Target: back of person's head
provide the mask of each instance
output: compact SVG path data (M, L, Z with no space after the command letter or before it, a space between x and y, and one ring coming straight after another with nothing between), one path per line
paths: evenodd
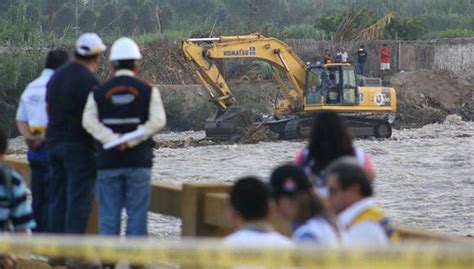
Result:
M256 221L265 219L269 213L269 207L270 197L268 187L260 180L254 177L245 177L238 180L234 185L230 191L230 205L241 217L245 221Z
M75 58L86 62L90 62L97 61L99 58L100 54L106 50L106 47L101 38L97 34L93 33L83 33L76 41L76 48L74 54Z
M135 41L127 37L123 37L115 41L111 48L111 52L109 57L110 63L111 61L113 67L118 70L122 69L133 70L136 68L137 61L142 60L142 55L138 46Z
M339 185L342 190L346 190L350 187L354 185L359 185L360 193L362 197L369 197L373 195L373 188L371 182L362 168L355 157L342 157L329 164L327 168L327 175L333 174L337 176Z
M316 114L312 127L310 139L308 149L309 147L310 156L315 160L315 167L313 167L314 172L319 173L332 161L343 156L355 156L355 152L353 147L351 134L343 119L334 112L330 111L324 111Z
M6 134L3 130L0 129L0 157L1 157L6 154L6 153L8 146L8 138Z
M312 190L312 185L306 175L304 171L300 168L294 165L290 164L286 164L277 167L272 173L270 178L270 182L271 190L273 198L277 200L279 198L285 196L291 196L297 193L305 191Z
M302 224L311 218L317 215L331 219L321 200L314 191L314 188L303 170L299 167L289 164L278 166L272 173L270 179L270 184L273 198L274 198L281 215L286 218L292 218L291 221ZM289 199L292 204L290 207L280 205L280 201L285 202L284 199ZM294 208L289 212L281 212L284 211L288 211L288 208Z
M53 51L49 51L46 59L45 68L56 70L58 68L69 60L69 57L66 51L62 50L51 50Z

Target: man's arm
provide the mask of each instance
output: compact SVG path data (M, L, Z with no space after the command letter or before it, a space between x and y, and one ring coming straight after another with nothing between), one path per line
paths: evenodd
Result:
M37 135L33 134L30 130L30 127L28 121L28 116L25 105L23 102L23 95L20 100L19 106L17 110L16 117L16 121L18 130L20 133L24 138L27 145L29 149L35 150L42 146L44 142L44 135Z
M107 143L119 137L119 135L115 133L109 128L104 125L99 121L97 105L94 98L92 91L88 97L83 113L82 118L82 125L86 131L92 135L96 140L103 144Z
M131 141L127 143L128 147L133 147L146 140L163 128L166 124L166 116L159 89L153 86L152 90L150 103L149 108L149 114L148 121L138 127L137 129L143 130L145 134L144 136Z

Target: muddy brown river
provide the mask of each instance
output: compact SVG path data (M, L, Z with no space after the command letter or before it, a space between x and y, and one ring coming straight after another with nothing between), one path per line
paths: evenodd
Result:
M432 124L419 129L396 130L391 138L383 141L373 140L358 140L354 142L371 154L377 174L375 183L376 199L380 205L384 207L394 222L420 228L462 235L474 235L474 167L473 163L474 147L474 122L462 122L458 116L449 116L443 124ZM164 148L155 151L155 164L153 170L154 179L178 184L185 182L231 182L242 176L249 175L256 175L266 180L272 169L279 164L292 161L295 154L306 143L281 141L244 145L239 144L181 148L176 149ZM178 238L180 231L180 221L174 218L150 214L151 233L158 238ZM192 137L196 139L205 137L202 131L159 135L158 139L173 139L180 140Z
M358 140L354 142L371 154L377 174L375 182L376 199L380 205L384 207L394 222L420 228L462 235L474 235L474 122L463 122L458 116L449 116L443 124L431 124L418 129L395 130L392 137L386 140ZM155 150L155 157L153 171L153 179L178 184L185 182L232 182L241 176L256 175L266 180L273 168L278 165L292 160L297 151L305 145L304 141L296 142L282 141L278 142L263 142L256 144L215 145L202 147L172 148L163 148ZM172 239L180 237L180 219L149 213L150 233L157 238ZM191 138L197 139L204 138L204 132L160 133L155 139L164 141L175 140L181 141ZM11 154L24 155L25 147L21 138L10 140Z

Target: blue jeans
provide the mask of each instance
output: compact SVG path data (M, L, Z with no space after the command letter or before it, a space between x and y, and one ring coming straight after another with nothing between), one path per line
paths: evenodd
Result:
M357 63L356 68L357 74L362 75L364 75L364 70L365 64L363 63Z
M86 228L91 209L93 199L96 180L95 152L91 146L86 145L79 143L61 143L49 148L50 182L50 186L49 190L50 196L49 221L49 228L51 233L64 233L81 234L85 233Z
M49 184L48 165L47 161L31 159L30 158L29 163L31 170L31 180L32 202L33 215L37 225L33 232L37 233L40 232L48 232L48 217L49 199L50 197L48 191Z
M98 181L97 190L99 205L99 233L103 235L120 235L121 213L123 208L125 208L128 216L126 230L126 235L144 236L148 234L147 225L147 214L149 206L150 196L151 169L147 168L123 168L119 169L104 169L98 170Z

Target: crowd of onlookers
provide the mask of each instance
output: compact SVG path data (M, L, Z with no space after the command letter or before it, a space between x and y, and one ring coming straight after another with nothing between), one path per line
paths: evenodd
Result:
M26 188L21 178L15 171L4 164L0 165L0 231L70 234L84 234L93 199L97 197L99 208L99 233L105 235L119 235L121 230L122 209L127 210L126 235L144 236L148 234L147 213L150 200L151 172L153 154L151 137L166 125L166 117L159 90L150 84L137 78L141 53L136 43L128 38L120 38L111 47L109 59L113 76L101 84L95 75L102 53L107 49L98 35L87 32L78 38L72 61L64 50L55 50L48 53L44 70L39 77L28 85L21 97L16 119L18 128L28 147L27 155L31 170L32 210L28 199ZM254 177L239 178L230 192L230 217L237 231L224 239L227 244L256 245L292 245L298 242L311 242L328 246L353 245L383 246L397 240L396 231L382 210L374 204L372 184L375 174L370 157L360 148L354 146L350 133L342 118L331 112L320 112L316 116L308 144L297 153L294 162L276 168L271 175L268 184ZM293 228L292 241L274 231L269 222L273 212L291 223ZM362 45L358 55L358 71L363 74L366 54ZM0 133L0 163L7 149L7 137ZM334 57L337 62L347 62L350 58L342 47Z
M323 59L324 64L333 63L346 63L353 62L350 58L349 54L344 47L339 47L341 48L337 48L335 53L331 53L330 49L325 49ZM380 71L382 76L385 76L391 68L390 66L391 60L391 50L385 42L379 50L379 55ZM365 66L367 61L368 54L366 50L364 45L361 45L358 50L354 54L355 58L355 66L357 74L362 76L366 74L366 70Z
M312 133L308 145L299 152L293 162L277 167L272 173L267 184L255 177L246 177L238 180L230 192L231 220L238 231L226 237L225 242L234 245L247 245L252 244L272 246L285 246L303 242L331 246L359 246L382 247L398 241L397 231L381 208L376 206L373 196L373 184L375 173L369 156L360 148L354 146L348 129L343 120L334 112L321 112L316 115L312 128ZM271 227L272 207L282 219L292 222L292 241L277 233Z

